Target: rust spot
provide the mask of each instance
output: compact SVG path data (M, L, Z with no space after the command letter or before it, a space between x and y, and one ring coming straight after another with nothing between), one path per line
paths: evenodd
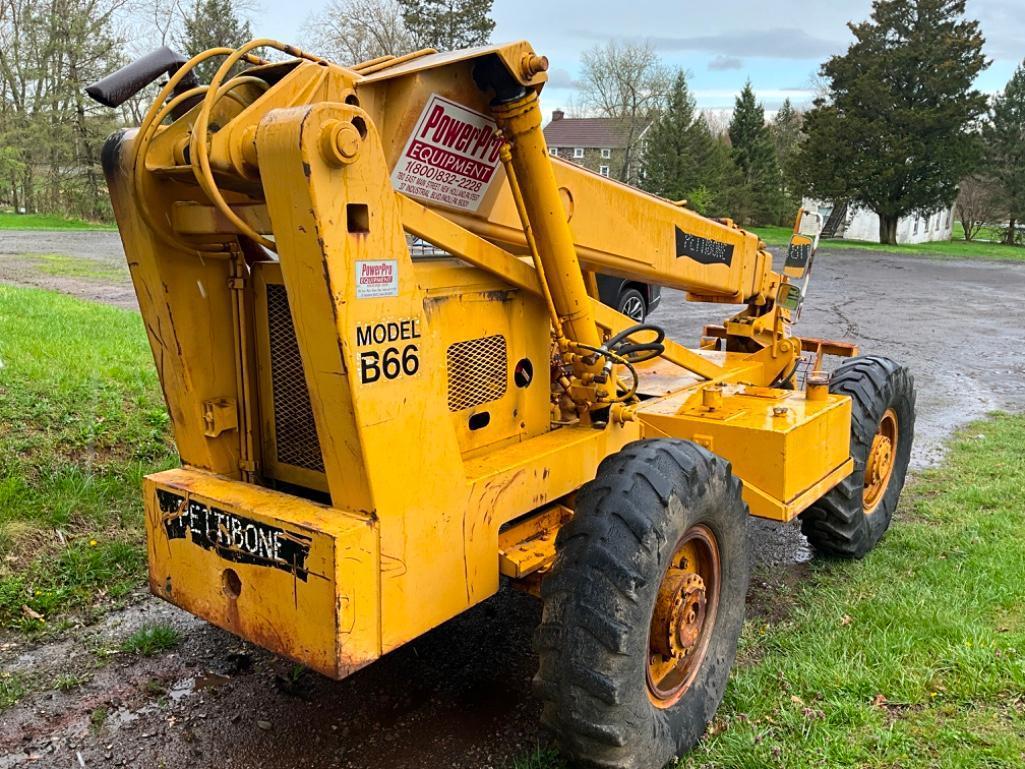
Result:
M495 301L503 303L506 303L512 300L517 291L516 289L496 289L483 292L483 296L486 301Z

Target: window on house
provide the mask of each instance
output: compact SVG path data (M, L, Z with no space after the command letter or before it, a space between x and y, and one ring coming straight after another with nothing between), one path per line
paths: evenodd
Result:
M584 156L584 148L576 147L573 151L573 155L574 159L582 159Z
M549 150L550 154L554 156L558 156L558 148L556 147L550 147Z
M913 234L916 235L918 234L920 225L920 217L916 215L914 221L914 225Z
M611 148L601 148L601 159L611 159Z
M609 177L609 166L605 165L601 165L599 168L599 172L601 176L605 177Z

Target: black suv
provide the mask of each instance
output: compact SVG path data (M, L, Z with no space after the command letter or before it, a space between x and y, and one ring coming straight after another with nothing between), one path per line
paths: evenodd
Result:
M661 299L660 287L636 281L600 274L596 277L601 301L640 323L657 307Z

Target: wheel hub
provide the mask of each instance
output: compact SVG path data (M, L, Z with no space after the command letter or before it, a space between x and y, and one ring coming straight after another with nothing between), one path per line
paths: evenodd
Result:
M703 526L697 526L687 532L675 552L657 593L649 633L649 662L647 670L649 697L657 707L669 707L679 699L689 686L702 662L716 611L720 570L718 547L712 532Z
M885 475L891 460L892 450L892 443L887 437L880 435L876 435L873 441L869 471L870 483L877 486Z
M897 436L897 419L894 410L888 409L882 418L872 442L866 463L863 496L863 502L866 513L870 513L876 509L884 496L895 464Z
M705 617L707 603L704 581L699 574L688 573L678 569L671 569L660 587L652 629L652 648L664 658L682 659L692 651L701 633Z

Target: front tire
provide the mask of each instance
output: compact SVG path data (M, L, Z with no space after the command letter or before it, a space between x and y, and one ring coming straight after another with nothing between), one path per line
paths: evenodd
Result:
M749 571L746 503L728 462L685 440L656 439L633 442L601 463L595 479L578 492L575 517L558 533L558 554L548 578L542 583L543 617L534 641L541 661L534 688L543 702L542 721L554 732L565 755L578 763L618 769L652 769L688 751L698 742L722 699L743 623Z
M801 515L801 530L818 551L838 557L862 558L879 542L889 527L905 481L913 442L915 415L915 394L913 377L908 369L882 356L863 356L845 361L833 374L830 386L831 392L849 396L852 401L850 451L855 464L852 474Z

